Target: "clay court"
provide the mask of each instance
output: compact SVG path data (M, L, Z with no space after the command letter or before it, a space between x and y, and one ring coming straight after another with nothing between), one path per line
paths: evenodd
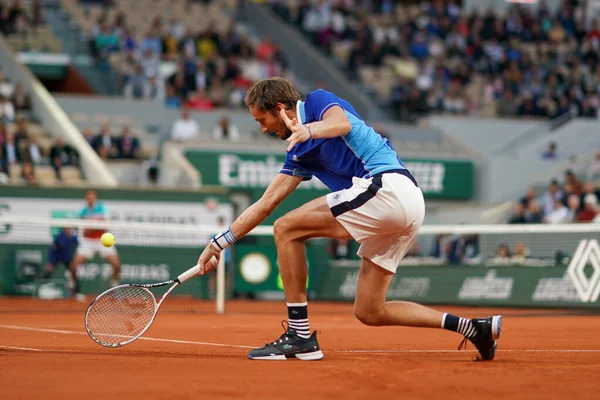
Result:
M3 399L175 398L180 399L312 399L453 399L597 399L600 392L600 346L597 339L600 328L600 316L556 310L503 310L435 307L471 317L500 312L505 316L498 354L493 362L476 362L474 349L470 344L467 351L456 351L461 337L446 331L402 328L375 328L363 326L353 318L351 304L310 303L311 327L320 331L320 343L325 355L324 360L315 362L289 361L247 361L246 351L276 338L283 332L278 322L286 317L285 304L277 302L227 302L225 315L215 315L214 303L174 297L167 300L153 325L144 337L122 348L106 349L93 342L84 331L83 318L87 303L11 298L0 298L0 382Z

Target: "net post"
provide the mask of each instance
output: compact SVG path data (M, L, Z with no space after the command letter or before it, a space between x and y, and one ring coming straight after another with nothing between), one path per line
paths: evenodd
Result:
M217 268L216 285L216 314L224 314L225 289L225 264L226 252L230 250L225 249L221 255Z

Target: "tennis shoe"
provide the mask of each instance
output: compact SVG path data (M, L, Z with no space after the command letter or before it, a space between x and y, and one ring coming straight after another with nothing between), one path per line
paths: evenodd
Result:
M285 331L278 339L271 343L267 343L263 347L252 350L248 353L248 358L252 360L286 360L290 358L296 358L300 360L319 360L323 358L323 354L320 349L317 339L317 331L313 332L308 339L301 338L297 335L296 331L288 326L286 321L282 321L282 325Z
M477 335L471 338L465 337L463 341L459 344L458 350L460 350L467 345L467 340L472 342L478 350L481 360L486 361L490 361L494 359L497 347L497 339L499 339L501 330L502 316L494 316L486 318L475 318L471 320L477 331Z

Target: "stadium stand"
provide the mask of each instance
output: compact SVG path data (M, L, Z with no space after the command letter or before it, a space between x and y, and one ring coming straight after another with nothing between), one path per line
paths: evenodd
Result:
M592 158L579 168L572 163L564 168L561 173L557 174L543 187L532 185L523 196L514 203L512 213L506 222L512 224L535 223L557 224L566 223L600 223L600 149L595 151ZM557 150L552 142L542 156L550 160L554 157Z
M78 154L73 148L65 144L62 139L55 139L35 120L29 97L20 83L14 84L0 74L0 183L52 186L61 184L70 186L82 184L84 180L79 165Z
M466 14L453 2L438 1L409 5L381 2L381 8L370 13L353 2L322 3L314 1L271 1L271 7L275 13L304 32L314 44L329 54L347 69L350 76L368 84L383 102L391 106L400 119L410 120L432 113L465 114L493 117L556 117L572 110L581 117L597 118L600 101L598 95L600 67L597 49L600 37L600 22L596 21L588 28L582 20L582 6L567 0L555 15L542 5L535 14L530 7L514 5L506 16L495 15L491 10L482 15L477 13Z
M20 0L14 0L0 5L0 24L2 33L7 39L7 40L16 51L35 51L53 53L61 53L63 49L60 41L53 34L51 28L46 25L42 3L40 0L33 0L24 5Z
M90 52L100 64L105 62L122 76L122 92L127 98L160 100L169 108L178 108L184 103L194 110L207 111L219 108L233 108L242 106L244 90L254 82L264 77L283 76L293 78L289 73L286 62L279 48L266 38L256 43L235 20L239 0L221 0L197 2L188 2L184 0L168 1L119 1L107 6L101 2L83 3L76 0L63 0L62 4L74 20L88 36Z

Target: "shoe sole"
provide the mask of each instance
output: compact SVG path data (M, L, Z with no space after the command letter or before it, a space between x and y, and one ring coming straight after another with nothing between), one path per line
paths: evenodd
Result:
M492 340L496 340L500 338L501 329L502 317L503 316L494 316L492 317L491 330Z
M318 351L307 353L299 353L289 357L292 358L296 358L303 361L312 361L319 360L323 359L324 355L323 355L322 351L318 350ZM261 357L253 357L248 355L249 360L264 360L279 361L283 361L289 358L284 355L276 355Z

